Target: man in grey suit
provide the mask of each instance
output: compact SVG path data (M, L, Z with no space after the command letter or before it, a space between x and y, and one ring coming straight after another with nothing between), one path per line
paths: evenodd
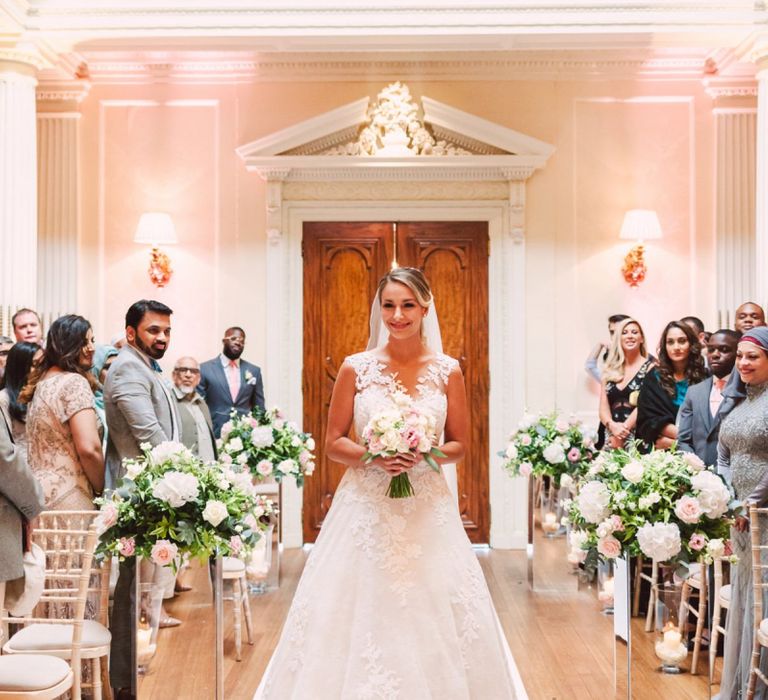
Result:
M162 379L158 360L164 356L170 341L172 310L160 301L141 300L131 305L126 314L126 343L111 366L104 387L104 404L108 427L107 468L116 480L123 476L122 459L137 457L141 453L140 444L147 443L154 446L163 442L180 440L180 423L171 387ZM110 663L110 676L119 700L135 697L135 652L133 626L132 603L135 569L134 560L122 562L115 594L112 621L112 651Z
M263 385L260 367L241 359L245 344L246 335L243 329L235 326L227 329L224 334L222 353L217 357L201 364L201 381L198 389L205 399L211 414L215 437L219 437L224 423L228 421L233 408L240 414L247 414L256 406L265 408Z
M734 367L739 333L728 329L722 329L712 334L707 345L707 354L713 375L701 382L689 388L679 414L678 443L681 450L694 453L709 467L714 467L717 463L717 446L720 426L723 418L734 408L738 400L725 390Z
M29 521L35 517L43 510L45 501L42 487L29 468L23 455L14 445L10 427L0 410L0 608L5 596L5 583L24 576L23 564L24 540L24 520Z

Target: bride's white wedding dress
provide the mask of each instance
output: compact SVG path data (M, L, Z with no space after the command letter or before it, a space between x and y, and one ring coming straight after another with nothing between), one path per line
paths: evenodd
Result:
M502 631L479 564L463 528L458 508L443 476L422 462L409 472L415 494L412 498L390 499L386 494L390 478L380 467L346 470L316 543L309 556L279 642L255 698L262 700L349 700L378 699L503 700L526 697ZM346 358L357 374L353 421L359 436L371 415L379 410L396 383L370 351ZM445 386L457 360L439 354L419 380L416 402L436 415L439 435L444 427L447 405Z

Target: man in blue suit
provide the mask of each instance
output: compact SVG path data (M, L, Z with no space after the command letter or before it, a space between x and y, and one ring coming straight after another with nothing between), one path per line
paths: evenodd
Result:
M222 353L215 358L205 362L200 366L201 378L198 390L204 397L212 418L214 434L218 439L222 427L229 419L233 407L240 414L247 414L256 406L265 408L263 385L261 371L259 367L241 359L245 344L246 335L243 329L235 326L227 329L224 335Z
M739 333L728 329L722 329L712 334L707 345L708 358L712 376L689 388L679 414L678 443L681 450L694 453L708 466L714 468L717 463L717 446L721 420L738 404L738 399L730 395L726 388L729 379L734 369Z

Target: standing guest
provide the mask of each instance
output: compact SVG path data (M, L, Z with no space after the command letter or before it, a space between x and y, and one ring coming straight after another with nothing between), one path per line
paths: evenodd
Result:
M615 332L616 326L623 321L630 317L623 314L615 314L608 317L608 328L609 338L608 345L602 342L598 342L589 354L585 363L585 371L600 384L602 377L602 367L607 360L609 351Z
M693 316L687 316L680 319L681 322L686 324L693 330L697 337L703 353L704 355L706 353L707 333L703 322L700 318Z
M198 363L193 357L182 357L177 360L173 371L174 391L181 423L181 438L184 445L206 462L216 460L215 440L210 412L205 402L196 389L200 382L200 368Z
M636 434L644 443L645 449L649 450L654 447L661 449L669 448L677 439L678 433L676 422L678 412L685 398L689 386L706 379L707 373L701 353L701 347L693 330L686 324L679 321L671 321L664 329L660 340L658 365L645 379L638 398L638 408Z
M222 353L217 357L201 364L201 378L199 389L206 401L212 417L215 437L220 436L222 426L229 418L233 407L240 414L247 414L256 407L265 408L261 371L259 367L241 359L245 344L246 335L242 328L234 326L227 329L224 334Z
M761 306L753 302L746 302L737 308L735 315L734 327L737 332L743 334L755 327L766 326L765 313Z
M166 441L178 441L180 437L179 420L171 390L162 379L158 360L164 356L170 342L172 310L163 303L152 300L139 300L128 309L125 319L127 344L120 350L107 375L104 390L104 403L109 433L107 449L107 467L114 484L123 476L122 459L138 457L141 453L140 445L144 442L154 446ZM114 606L111 621L112 643L110 661L110 676L118 700L135 697L137 688L133 687L135 662L133 639L135 635L131 601L134 589L135 563L133 559L121 563L119 576L114 596ZM151 580L156 574L150 566L146 572L142 568L142 579ZM157 581L161 582L162 574L158 574Z
M17 311L12 317L12 324L15 336L17 342L24 341L42 345L42 327L40 319L38 315L33 309L23 308Z
M746 506L753 504L764 508L768 502L768 327L753 326L741 338L737 346L736 365L740 379L745 385L746 398L724 419L721 427L718 454L718 466L722 471L730 470L736 497ZM728 614L722 678L718 700L735 700L746 697L754 630L753 619L752 558L750 552L749 520L741 515L736 520L732 533L734 553L738 558L738 563L732 568L731 601ZM768 697L768 691L759 682L755 699ZM768 675L768 660L764 651L761 655L760 669ZM761 545L768 545L768 538L763 534Z
M710 336L707 355L712 376L689 388L679 414L678 445L682 450L696 454L707 466L717 465L717 453L719 432L722 421L735 406L737 402L731 397L725 397L723 392L735 365L739 333L729 329L720 329Z
M628 317L617 325L603 370L599 409L600 420L608 432L606 447L613 449L620 449L633 439L637 415L637 398L645 377L652 368L654 364L647 351L644 334L639 323Z
M42 487L28 467L23 455L14 444L10 427L0 412L0 608L4 600L6 583L24 577L23 561L25 524L37 516L44 509L44 497Z
M43 485L47 510L94 510L93 498L102 492L104 487L104 461L94 402L95 379L90 373L94 351L93 332L90 323L80 315L64 315L51 324L42 357L34 366L18 400L29 405L27 415L28 459L30 468Z
M101 428L102 432L102 451L106 456L106 451L108 439L108 432L104 404L103 389L109 369L112 363L116 358L119 350L111 345L102 345L100 344L96 346L91 372L98 382L96 390L94 394L94 405ZM116 485L112 480L110 473L107 471L105 474L105 488L109 490L113 489Z
M26 426L27 412L27 404L19 402L19 395L26 384L34 362L42 355L42 350L39 345L33 343L19 342L14 345L9 353L5 378L0 383L0 410L4 415L6 422L10 425L14 441L17 447L22 453L26 462L28 454L28 446Z
M4 376L7 358L9 352L14 343L12 339L4 335L0 335L0 382L2 382Z

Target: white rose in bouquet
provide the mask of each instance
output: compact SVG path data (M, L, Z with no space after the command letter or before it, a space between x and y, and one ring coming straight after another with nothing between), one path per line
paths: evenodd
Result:
M718 558L724 556L725 550L725 544L723 540L719 538L715 538L717 539L712 539L707 542L706 551L709 556L713 558Z
M629 462L621 469L621 473L624 478L631 483L636 484L642 480L644 472L644 467L642 463L634 459L633 461Z
M127 460L124 463L126 469L125 473L125 477L130 480L135 481L138 476L143 472L146 467L145 461Z
M587 532L575 529L571 531L569 538L570 542L570 546L573 548L581 548L588 542L589 536Z
M674 511L676 516L683 522L690 524L695 524L699 522L703 513L701 505L698 499L692 496L686 495L679 499L675 505Z
M507 447L505 453L506 458L510 460L516 460L518 456L518 452L517 448L514 444L510 443Z
M257 471L260 475L264 476L268 476L272 473L273 469L273 465L270 461L265 459L260 461L256 466Z
M595 481L589 481L584 484L576 498L579 510L586 521L594 524L598 524L606 518L609 514L610 493L606 485L601 482Z
M220 432L222 440L226 440L227 436L229 435L233 428L233 424L231 420L223 424Z
M637 533L637 539L641 550L646 557L661 562L667 561L681 552L680 531L677 524L658 522L653 524L647 523L640 527Z
M657 503L661 500L661 495L657 492L652 492L646 496L641 497L638 504L641 509L645 509L649 508Z
M691 470L695 472L700 472L706 468L706 466L702 460L696 455L692 453L687 452L683 452L682 455L683 458L686 462Z
M282 461L278 465L278 470L283 473L292 474L298 473L299 469L296 461L292 459L287 459Z
M229 441L226 446L227 452L232 453L239 452L243 450L243 445L242 441L240 437L236 437Z
M719 476L710 471L705 470L698 473L692 477L691 482L693 489L698 492L697 496L703 512L708 517L712 519L717 519L727 512L730 499L730 492Z
M561 444L556 443L552 443L545 448L542 453L545 460L551 464L558 464L564 462L566 458L566 454Z
M574 481L572 477L568 474L563 474L560 479L560 483L561 487L566 488L564 489L572 490L574 485Z
M152 448L151 453L152 459L156 464L160 464L166 461L181 458L192 458L192 453L182 443L171 441L164 441Z
M197 478L191 474L175 471L169 471L153 486L152 495L156 498L164 501L174 508L179 508L188 502L193 501L198 497L199 485Z
M213 526L216 527L228 516L227 506L222 502L217 500L209 500L206 505L203 511L203 518Z

